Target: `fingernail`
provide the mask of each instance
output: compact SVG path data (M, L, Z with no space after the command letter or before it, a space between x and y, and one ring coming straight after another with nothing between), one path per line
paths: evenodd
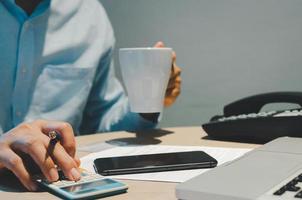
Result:
M80 180L81 176L79 172L74 168L73 167L70 171L70 173L75 181Z
M49 174L51 181L56 181L60 178L59 177L57 170L58 169L52 168L49 170Z

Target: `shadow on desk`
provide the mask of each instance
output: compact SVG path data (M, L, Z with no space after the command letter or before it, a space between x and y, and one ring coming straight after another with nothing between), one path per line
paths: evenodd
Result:
M0 173L0 189L1 191L12 192L27 192L26 188L25 188L13 173L7 170L1 170Z
M158 138L163 136L166 135L175 133L172 131L162 129L152 129L148 130L134 132L130 132L136 135L135 136L135 137L128 138L130 137L123 138L119 138L106 141L106 143L108 143L116 146L135 145L151 145L160 144L162 141Z

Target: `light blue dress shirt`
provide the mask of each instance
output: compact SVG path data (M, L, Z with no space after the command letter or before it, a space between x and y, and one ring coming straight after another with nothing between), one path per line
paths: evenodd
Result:
M59 120L70 122L76 133L88 133L121 130L135 130L155 127L156 124L144 119L138 114L129 112L128 100L120 83L115 76L112 61L112 55L114 43L114 36L112 28L104 9L97 0L45 0L41 2L29 18L24 11L15 4L13 0L0 0L0 113L0 133L3 133L23 122L32 121L36 119Z

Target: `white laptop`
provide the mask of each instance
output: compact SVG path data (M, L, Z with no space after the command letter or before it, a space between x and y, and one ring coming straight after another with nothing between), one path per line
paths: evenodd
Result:
M262 146L229 163L224 164L194 178L178 185L176 188L176 195L178 199L187 200L248 200L252 199L261 200L278 200L282 199L287 200L302 200L302 138L281 137Z

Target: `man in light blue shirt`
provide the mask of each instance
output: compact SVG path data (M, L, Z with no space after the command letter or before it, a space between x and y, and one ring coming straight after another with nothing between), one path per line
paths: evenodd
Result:
M35 190L35 186L19 155L15 154L15 150L30 154L32 158L40 167L43 173L50 182L58 179L58 175L54 164L59 165L70 180L78 180L80 176L77 170L79 162L75 155L75 144L73 134L101 132L117 130L136 130L156 127L157 114L144 115L130 112L127 98L120 83L115 77L112 62L112 55L114 43L114 36L112 28L104 9L97 0L8 0L0 0L0 134L5 133L0 139L0 168L4 167L10 169L29 190ZM172 71L165 101L167 105L172 104L180 93L180 70L176 65ZM62 141L56 145L53 155L46 157L49 140L46 133L52 130L56 130L62 134ZM158 43L156 47L162 47L163 43Z

